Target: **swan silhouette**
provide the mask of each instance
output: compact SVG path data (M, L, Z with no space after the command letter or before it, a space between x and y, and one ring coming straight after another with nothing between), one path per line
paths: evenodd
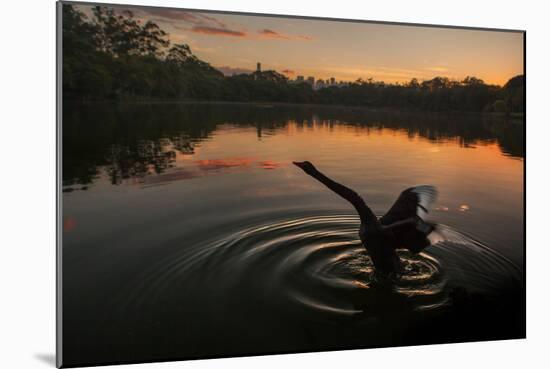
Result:
M394 204L384 216L378 218L366 204L361 196L349 188L329 178L322 173L309 161L292 162L305 172L351 203L359 214L361 222L359 235L363 245L368 251L376 270L387 275L401 272L401 263L396 251L398 249L407 249L416 254L431 244L428 236L435 230L436 225L422 219L427 215L429 206L436 199L437 191L435 187L427 185L412 187L403 191Z

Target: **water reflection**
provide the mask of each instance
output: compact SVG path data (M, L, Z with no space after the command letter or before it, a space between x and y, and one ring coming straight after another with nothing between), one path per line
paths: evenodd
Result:
M280 105L273 106L238 104L101 104L77 105L66 104L64 108L63 131L63 184L73 190L77 184L89 185L103 175L107 176L112 184L141 182L144 178L168 172L176 166L177 156L193 158L205 141L212 140L222 129L255 129L258 140L265 140L278 135L288 134L289 128L300 132L322 128L330 132L338 131L338 127L354 127L359 135L368 135L387 129L397 132L404 132L411 138L420 137L435 143L451 142L463 148L475 148L479 145L497 144L504 155L516 158L524 158L523 125L516 122L509 122L497 117L467 114L402 113L398 112L370 111L354 108L323 107ZM214 170L252 165L252 158L215 158L198 162L199 170ZM171 174L172 180L195 178L204 174L185 167ZM282 164L271 158L265 158L258 163L259 167L266 169L276 169Z
M184 167L180 167L165 173L160 172L154 176L147 176L148 172L141 176L139 180L134 182L145 185L164 184L177 181L191 179L211 175L227 173L229 170L242 169L257 167L262 169L269 170L280 168L285 164L269 160L265 161L256 161L251 158L229 158L225 159L213 159L197 160L190 163ZM174 167L173 163L170 167Z
M272 352L288 352L522 337L524 333L523 266L523 126L478 115L450 115L364 111L360 109L232 104L94 104L77 106L65 105L63 135L63 270L65 350L75 355L68 362L113 362L140 352L140 359L211 357L223 353L236 355ZM441 190L432 215L437 223L445 224L454 241L430 247L419 255L401 254L407 272L390 284L376 278L369 255L359 243L357 217L346 203L289 166L290 161L312 160L330 175L362 194L377 215L386 212L404 188L429 182Z

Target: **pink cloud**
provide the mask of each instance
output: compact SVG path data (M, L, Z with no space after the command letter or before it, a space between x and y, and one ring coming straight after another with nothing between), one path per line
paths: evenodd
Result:
M178 10L174 9L152 8L147 8L140 11L146 15L161 18L168 21L182 21L196 25L205 25L214 26L222 28L226 26L223 22L213 17L197 12L191 12Z
M257 32L265 38L277 39L292 40L303 40L308 41L313 39L309 36L301 35L293 35L285 34L269 29L264 29Z

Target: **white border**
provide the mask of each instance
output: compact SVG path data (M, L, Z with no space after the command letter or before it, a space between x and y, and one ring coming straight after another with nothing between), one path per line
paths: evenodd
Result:
M0 356L0 367L11 368L53 367L52 357L55 351L55 166L56 162L55 151L55 2L51 0L29 0L8 3L3 6L2 36L2 104L0 126L2 142L0 148L3 160L2 178L0 182L1 210L0 243L2 252L0 270L2 298L0 321L0 336L3 352ZM290 0L267 2L244 0L218 1L134 0L134 4L282 14L499 28L527 29L527 100L528 133L527 224L528 340L349 351L136 365L132 368L217 368L221 366L231 369L298 367L330 368L336 366L350 366L428 368L498 367L511 368L547 361L548 307L547 291L549 250L547 232L548 186L547 163L550 126L547 109L550 83L548 76L548 13L542 1L464 1L443 3L439 1L378 1L298 2ZM110 0L113 4L127 1Z

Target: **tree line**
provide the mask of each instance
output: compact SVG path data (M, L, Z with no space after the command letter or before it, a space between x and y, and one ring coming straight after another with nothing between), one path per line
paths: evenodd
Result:
M95 6L90 18L66 3L63 7L63 98L74 100L180 99L187 100L259 101L394 108L410 110L496 112L524 112L524 75L519 75L509 80L504 86L490 85L475 77L468 77L461 81L452 80L446 77L438 77L425 81L414 79L407 83L390 84L370 79L357 81L341 86L330 86L316 91L307 83L296 83L274 70L227 76L192 53L188 44L170 43L168 34L152 21L139 22L131 11L116 12L113 8Z

